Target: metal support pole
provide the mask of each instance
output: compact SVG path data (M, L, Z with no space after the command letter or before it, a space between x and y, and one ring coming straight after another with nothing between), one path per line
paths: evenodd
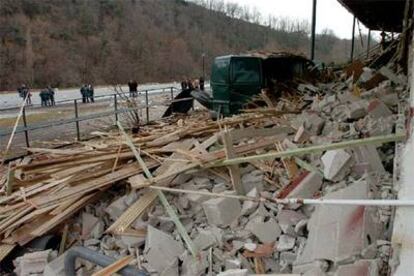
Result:
M203 52L202 57L202 70L203 70L202 72L203 80L205 80L205 55Z
M25 129L24 134L25 132L25 136L26 146L29 147L30 147L28 134L27 125L27 121L26 116L25 107L23 107L23 115L22 113L24 127Z
M370 50L371 34L371 30L370 28L368 32L367 45L367 52L366 56L368 59Z
M312 15L312 21L311 38L311 55L310 59L313 60L314 60L315 56L315 42L316 24L316 18L317 4L317 0L313 0Z
M149 108L148 104L149 106L148 94L148 90L145 90L145 95L146 109L146 113L147 125L149 122Z
M351 61L353 61L354 53L355 36L355 29L356 21L356 17L354 16L353 20L352 35L351 50Z
M76 123L75 121L76 127L77 139L78 141L82 140L80 138L80 127L78 119L79 117L78 111L78 107L77 100L74 100L75 114Z
M117 96L118 95L114 94L114 107L115 117L115 121L118 122L118 105Z
M171 101L173 101L174 100L173 87L170 88L171 97Z

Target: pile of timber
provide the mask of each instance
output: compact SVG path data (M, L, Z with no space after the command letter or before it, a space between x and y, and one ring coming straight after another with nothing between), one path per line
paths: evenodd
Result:
M142 174L144 169L135 160L135 155L127 145L127 141L122 134L112 133L101 133L101 138L87 142L81 142L64 149L29 148L33 153L10 167L8 174L4 174L2 187L3 195L0 199L0 231L2 244L12 245L17 244L24 245L54 229L90 202L98 200L107 189L123 180ZM130 185L132 189L137 189L153 184L168 186L175 176L189 170L202 167L208 164L226 159L226 148L221 148L208 152L207 150L218 141L220 129L225 129L231 134L233 142L248 138L256 142L233 147L231 151L239 156L250 154L273 146L288 135L294 133L294 129L288 125L283 115L275 116L266 112L249 113L216 121L209 120L207 112L201 112L190 117L176 118L169 121L162 121L142 128L141 132L132 138L133 143L148 168L155 171L153 180L136 177ZM143 212L157 196L154 192L149 190L143 198L147 199L142 207ZM115 223L108 231L116 231L128 227L129 220Z

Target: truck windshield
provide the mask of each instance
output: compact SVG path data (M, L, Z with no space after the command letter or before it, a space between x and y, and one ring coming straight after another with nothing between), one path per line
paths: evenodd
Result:
M227 84L229 80L229 72L230 58L221 58L215 60L213 66L211 81L213 83Z
M260 74L261 72L260 67L260 63L259 59L253 58L238 58L232 60L232 82L235 83L260 83Z

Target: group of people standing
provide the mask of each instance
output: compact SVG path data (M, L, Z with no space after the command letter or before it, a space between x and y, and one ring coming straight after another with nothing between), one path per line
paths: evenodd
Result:
M51 106L55 106L55 91L50 85L46 88L40 91L39 95L41 99L41 105L42 107Z
M204 83L205 85L204 79L205 78L201 77L197 79L193 79L193 80L189 78L188 79L184 79L181 83L181 89L184 90L191 89L189 90L199 89L202 91L204 91Z
M80 92L82 97L82 102L85 103L93 103L94 101L94 87L90 84L85 84L80 88Z

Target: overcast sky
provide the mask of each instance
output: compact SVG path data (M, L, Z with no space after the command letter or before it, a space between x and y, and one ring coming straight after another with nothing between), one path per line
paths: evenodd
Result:
M343 38L351 38L352 34L352 24L353 16L336 0L317 0L317 32L320 32L322 29L327 28L332 29L337 36ZM312 0L230 0L230 2L236 2L241 5L246 5L252 8L255 7L265 16L271 14L275 16L279 16L309 20L311 23L312 9ZM361 23L361 28L363 33L367 33L367 31Z

